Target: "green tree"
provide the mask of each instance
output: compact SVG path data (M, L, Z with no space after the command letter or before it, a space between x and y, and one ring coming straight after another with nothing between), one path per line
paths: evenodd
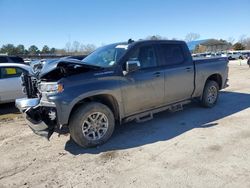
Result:
M50 54L55 54L56 53L56 49L55 48L51 48L50 50Z
M24 54L27 55L29 54L29 52L26 48Z
M20 55L26 54L25 53L25 49L24 45L20 44L16 47L16 53Z
M9 55L16 55L17 54L16 49L16 47L12 44L5 44L7 45L3 45L0 52L3 53L7 53Z
M42 49L41 53L46 54L50 53L50 48L46 45L44 45Z
M37 46L33 45L31 46L30 46L28 50L29 52L29 54L34 55L38 54L39 52L39 50Z
M245 48L243 44L239 42L238 42L234 44L233 47L234 50L244 50Z

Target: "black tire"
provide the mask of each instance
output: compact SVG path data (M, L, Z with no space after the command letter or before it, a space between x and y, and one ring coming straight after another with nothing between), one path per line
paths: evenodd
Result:
M206 107L207 108L211 108L215 106L217 102L219 95L219 86L217 82L210 80L209 79L206 83L204 88L201 102L202 106ZM215 92L215 94L211 94L213 93L214 90Z
M115 123L114 116L112 112L106 105L100 103L94 102L90 102L92 103L85 103L76 110L71 117L69 123L69 128L70 134L72 138L76 143L82 147L86 148L90 147L94 147L98 145L100 145L104 143L110 138L113 133L115 127ZM90 122L89 121L90 116L93 117L91 114L95 114L96 113L100 113L105 115L105 119L107 119L107 123L106 121L107 126L106 131L102 136L100 139L92 140L91 141L88 135L84 135L83 131L84 127L86 121ZM92 128L85 132L90 132L94 133L93 136L95 135L96 137L98 131L95 133L93 132Z

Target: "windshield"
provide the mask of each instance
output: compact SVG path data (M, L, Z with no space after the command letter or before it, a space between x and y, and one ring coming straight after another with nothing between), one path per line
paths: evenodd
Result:
M128 48L128 45L126 44L113 44L105 46L99 48L82 60L83 63L86 64L102 67L110 67L117 63L122 56L124 55Z

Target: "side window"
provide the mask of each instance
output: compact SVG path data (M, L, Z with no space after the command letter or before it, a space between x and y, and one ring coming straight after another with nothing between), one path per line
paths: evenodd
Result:
M184 57L182 46L177 44L162 44L161 46L161 50L162 56L164 59L164 65L176 65L184 63L185 59L185 55Z
M23 70L19 68L11 67L7 67L9 68L0 68L0 78L3 79L7 78L20 77L23 72Z
M133 53L131 58L129 59L138 60L140 62L141 66L141 68L143 68L156 67L157 65L157 61L155 51L153 47L154 46L142 46L144 47L140 47Z
M11 57L8 58L10 58L12 62L17 63L23 63L25 61L23 59L19 57L13 57L15 56Z

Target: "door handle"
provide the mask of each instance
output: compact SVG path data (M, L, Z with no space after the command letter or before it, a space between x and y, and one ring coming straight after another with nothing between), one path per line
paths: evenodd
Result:
M152 74L156 77L159 77L161 74L161 72L156 72Z
M188 71L186 72L189 72L193 69L191 67L188 67L184 69Z

